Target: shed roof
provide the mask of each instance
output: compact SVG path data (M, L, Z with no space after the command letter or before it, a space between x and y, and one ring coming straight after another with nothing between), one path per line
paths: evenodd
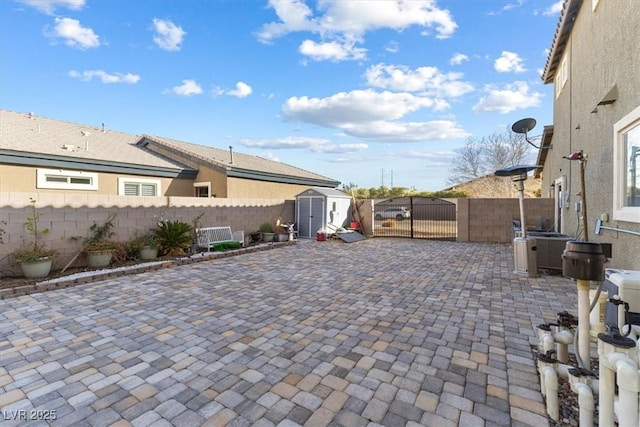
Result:
M339 190L335 189L327 188L314 187L308 189L303 192L299 193L296 197L304 196L309 194L311 192L318 194L325 197L344 198L350 198L352 197Z

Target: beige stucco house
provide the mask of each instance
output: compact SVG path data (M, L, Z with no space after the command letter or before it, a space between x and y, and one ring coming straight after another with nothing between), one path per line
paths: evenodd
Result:
M542 196L556 198L555 226L557 231L597 242L612 244L612 256L609 267L640 270L640 205L640 121L640 11L640 1L616 0L565 0L542 78L545 84L554 84L554 108L553 125L544 128L538 162L544 168L537 173L542 179ZM632 233L612 231L604 228L599 236L594 233L597 219L602 219L605 227L624 230ZM583 163L565 158L581 151L584 159ZM585 205L582 192L581 176L584 176L584 193Z
M296 195L310 187L336 188L339 181L286 164L236 152L154 136L129 134L100 127L89 126L4 110L0 110L0 192L76 193L81 194L195 197L282 199L294 199Z

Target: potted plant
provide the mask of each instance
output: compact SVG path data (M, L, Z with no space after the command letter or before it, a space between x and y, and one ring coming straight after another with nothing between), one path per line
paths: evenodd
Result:
M134 238L129 244L131 256L144 260L149 260L157 258L158 254L158 242L155 234L155 230L150 230L149 232L141 236Z
M30 203L31 215L26 218L25 225L26 230L34 238L32 243L16 250L12 254L14 259L20 264L23 274L27 278L41 278L49 275L52 265L52 259L56 252L51 249L46 249L45 245L41 242L42 236L48 234L51 229L39 227L39 223L42 213L37 212L35 206L35 200L30 197Z
M149 260L157 258L158 254L158 245L154 235L145 235L145 241L139 252L141 259L145 260Z
M116 233L112 230L114 225L110 217L102 226L95 223L89 228L90 236L85 239L82 251L87 256L87 262L89 267L107 267L111 262L112 257L117 245L114 241L110 240Z
M286 230L284 226L276 226L275 229L274 241L279 242L284 242L288 241L289 236L288 235L288 231Z
M259 230L261 233L263 242L272 242L274 237L274 232L273 227L271 223L265 222L260 225Z

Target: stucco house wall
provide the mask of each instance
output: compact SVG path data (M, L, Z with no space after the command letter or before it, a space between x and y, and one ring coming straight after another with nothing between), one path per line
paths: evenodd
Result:
M626 220L615 219L614 190L614 147L618 142L614 133L614 126L640 106L640 32L631 29L640 29L640 1L594 1L566 0L543 77L544 83L553 84L555 93L552 146L547 153L542 174L542 194L555 197L561 232L581 237L587 233L590 241L612 243L612 258L609 267L640 270L640 236L604 231L597 237L594 232L597 218L609 219L604 225L640 232L640 207L634 209L635 213ZM581 150L586 157L585 170L586 224L581 222L581 198L580 163L562 157ZM563 193L557 192L560 185ZM563 72L566 78L560 78Z

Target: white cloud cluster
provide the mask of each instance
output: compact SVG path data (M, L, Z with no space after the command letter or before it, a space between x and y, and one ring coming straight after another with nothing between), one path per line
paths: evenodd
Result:
M67 46L84 50L90 48L95 48L100 46L99 36L95 34L91 28L83 27L78 20L62 17L55 17L53 30L45 32L47 35L54 38L61 38Z
M466 137L468 135L453 122L447 120L426 122L402 122L398 120L423 108L440 109L444 107L441 103L430 98L415 95L405 92L376 91L372 89L343 92L324 98L292 97L287 100L282 108L284 116L290 120L310 123L324 127L340 129L347 135L372 140L395 142L405 142Z
M57 8L64 8L72 10L81 10L85 6L86 0L16 0L20 3L24 4L37 10L41 12L52 16Z
M473 108L473 112L497 112L502 114L506 114L516 110L521 109L540 106L542 94L530 91L529 85L526 82L518 81L500 88L495 85L486 85L484 89L487 95L481 98L477 104Z
M171 51L179 51L184 38L187 33L179 26L168 20L153 18L153 28L155 32L153 39L157 46L164 50Z
M464 62L469 60L469 58L467 55L460 53L454 53L454 54L450 60L450 65L459 65Z
M380 63L372 66L367 69L365 73L365 77L366 81L369 86L397 91L417 92L425 96L432 96L440 98L445 97L459 97L474 90L473 85L467 82L462 81L463 74L454 72L444 73L440 71L437 67L419 67L413 70L405 66L395 65L389 65ZM445 101L441 101L441 107L449 106Z
M187 96L198 95L203 93L203 89L201 87L198 83L191 79L182 80L182 85L176 86L169 90L165 91L165 93L172 93L176 95L183 96Z
M253 93L252 87L245 83L240 81L236 84L235 89L230 90L217 87L211 92L215 96L219 96L226 95L235 97L240 98L245 98Z
M322 61L327 60L332 61L357 60L361 60L366 59L367 49L356 47L354 43L342 43L335 41L319 43L308 39L303 41L299 47L299 52L303 55L311 59L318 61Z
M136 84L140 79L141 76L129 73L125 74L119 73L108 73L102 70L89 70L81 72L73 70L68 73L70 77L77 78L83 81L90 81L94 78L98 78L101 82L106 84L115 83L119 83Z
M516 53L507 51L503 51L498 59L495 60L494 65L495 70L501 73L506 73L510 72L521 73L527 71L523 65L523 61L521 57Z
M343 144L330 144L330 140L323 138L301 137L286 137L274 139L245 139L240 142L244 146L253 148L276 149L306 149L315 153L350 153L360 151L368 148L368 145L363 143Z
M385 28L401 31L411 26L419 26L425 28L435 28L437 38L450 38L458 27L448 10L439 8L435 0L427 0L343 1L318 0L315 13L304 0L269 0L269 5L275 12L280 21L264 24L257 34L258 39L264 43L269 43L278 38L290 33L303 31L318 34L321 40L317 41L305 40L299 48L301 53L315 60L329 60L333 61L352 60L362 60L366 55L366 49L355 46L363 42L364 35L368 32Z

